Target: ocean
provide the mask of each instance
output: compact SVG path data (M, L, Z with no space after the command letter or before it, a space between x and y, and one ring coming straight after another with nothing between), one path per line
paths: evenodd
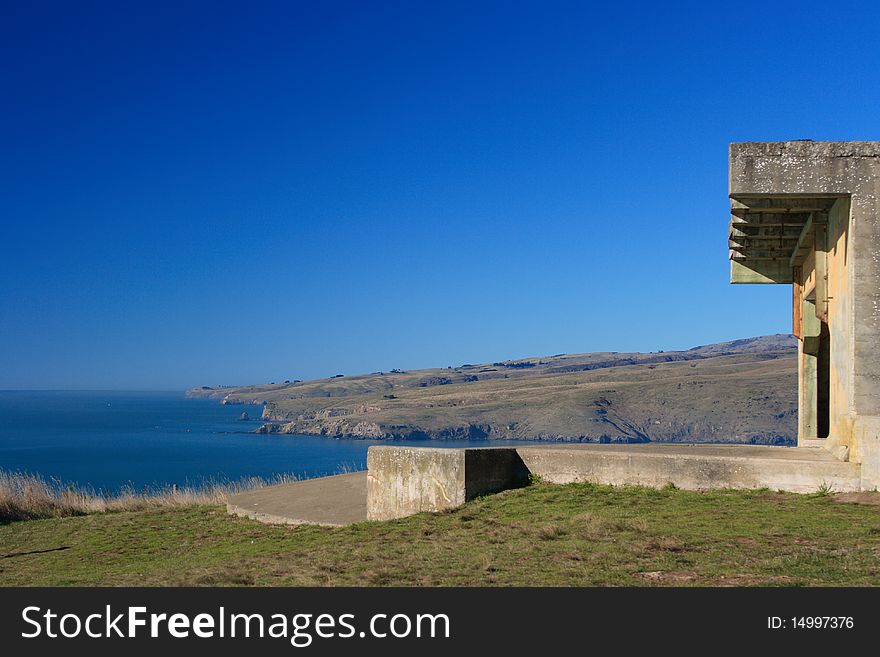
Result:
M186 398L182 392L55 391L0 391L0 469L35 474L62 482L112 492L130 486L138 490L169 485L197 485L213 481L233 481L252 476L270 478L279 474L307 478L366 468L367 447L389 441L346 440L300 435L265 435L250 433L260 425L261 405L222 405L217 401ZM522 444L509 441L457 441L397 441L393 444L452 447ZM251 419L239 420L244 411Z

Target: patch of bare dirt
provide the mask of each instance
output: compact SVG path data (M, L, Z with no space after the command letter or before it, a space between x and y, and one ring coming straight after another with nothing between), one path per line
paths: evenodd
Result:
M641 577L649 581L666 584L675 584L695 581L698 577L697 573L690 571L649 571L636 573L636 576Z
M763 501L778 501L780 502L791 501L792 495L788 493L780 492L768 492L755 495L753 499Z
M844 503L849 503L880 506L880 492L851 492L849 493L837 493L832 496L832 499L837 502Z
M792 585L794 579L788 576L778 575L769 575L731 574L733 575L721 576L707 582L707 585L725 587L762 586L774 585L779 586Z

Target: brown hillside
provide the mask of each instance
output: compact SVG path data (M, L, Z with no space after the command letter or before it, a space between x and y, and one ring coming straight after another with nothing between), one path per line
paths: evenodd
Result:
M197 388L189 391L190 396L215 398L225 403L265 403L263 431L366 438L471 438L609 442L682 441L745 442L779 444L792 443L796 432L796 340L788 335L774 335L716 344L676 352L567 354L453 368L382 372L366 375L234 388Z

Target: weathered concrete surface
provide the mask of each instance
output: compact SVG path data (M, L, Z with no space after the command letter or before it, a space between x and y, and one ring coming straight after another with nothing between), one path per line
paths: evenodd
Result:
M601 445L540 446L516 448L531 473L551 483L567 483L584 481L616 485L639 485L659 487L671 482L682 489L736 488L741 489L767 488L802 493L815 492L821 485L827 485L840 492L861 491L860 468L857 464L839 461L824 449L734 445L667 445L648 444L623 446Z
M829 452L862 465L862 487L869 490L880 485L880 226L880 142L797 142L731 143L729 153L729 187L733 217L730 224L731 282L793 283L794 333L802 339L799 351L799 442L824 438ZM820 383L816 368L819 343L831 349L829 383ZM830 408L827 438L818 421L826 416L816 411L821 399L821 408ZM819 318L825 322L829 343L819 341ZM796 240L794 234L801 219L804 227ZM791 258L780 257L791 247Z
M229 498L227 505L228 513L274 524L311 524L331 526L340 526L366 520L366 472L360 472L312 479L268 487L235 495Z
M439 448L414 448L373 446L368 449L367 500L367 515L369 519L379 520L401 517L424 511L437 511L458 506L465 502L465 475L464 450Z
M859 446L859 456L862 466L862 490L880 490L880 416L869 416L861 415L854 424L853 442Z
M425 511L433 512L456 507L475 497L528 484L528 472L514 448L476 448L472 449L420 448L393 446L371 446L368 451L367 500L367 514L370 519L381 520L402 517Z

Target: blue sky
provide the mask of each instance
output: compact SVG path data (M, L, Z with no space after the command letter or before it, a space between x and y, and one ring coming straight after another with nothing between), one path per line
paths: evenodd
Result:
M3 3L0 34L0 388L181 388L193 385L240 384L571 352L673 349L790 329L789 287L728 285L726 155L730 141L801 139L878 139L880 88L879 11L873 3L738 3L735 10L711 3L560 3L546 2L320 2Z

